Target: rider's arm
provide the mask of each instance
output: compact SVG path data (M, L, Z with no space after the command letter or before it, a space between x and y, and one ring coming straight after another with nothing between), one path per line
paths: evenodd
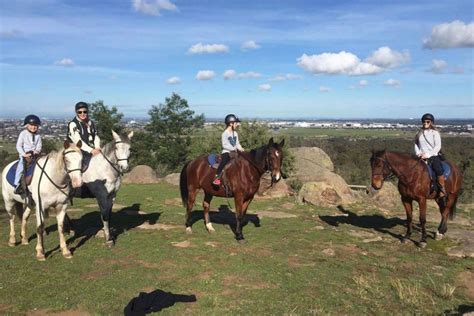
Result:
M415 141L414 148L416 156L420 156L422 153L418 145L418 143L419 142Z
M41 153L42 147L42 140L40 135L37 135L38 139L38 140L35 150L34 150L36 154L37 154Z
M233 146L232 145L229 139L229 134L225 132L223 132L221 138L222 146L223 150L230 152L235 151L235 147Z
M441 151L441 138L440 133L436 131L437 132L433 133L434 142L434 146L433 151L436 155L437 154Z
M20 156L24 156L26 154L23 147L24 145L24 136L25 134L23 130L19 135L18 138L16 146L16 149L20 155Z
M96 134L94 140L94 146L96 149L100 149L101 148L100 145L100 139L98 135L99 134Z
M68 135L72 142L77 145L80 140L81 142L81 137L78 130L76 125L74 122L70 122L68 128ZM87 142L82 141L82 143L81 150L82 150L89 153L94 149L92 148L85 143Z
M236 133L235 132L236 138L236 146L237 150L241 151L245 151L244 150L240 143L238 134Z

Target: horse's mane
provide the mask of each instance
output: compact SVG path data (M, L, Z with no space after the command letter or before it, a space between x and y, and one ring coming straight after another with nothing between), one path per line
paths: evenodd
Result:
M380 157L387 153L396 155L406 159L411 159L418 160L419 158L415 155L411 153L402 152L396 151L382 150L378 150L380 151L376 151L373 153L373 157Z
M55 173L58 173L63 171L65 167L64 162L63 158L62 160L62 156L63 154L65 149L60 149L62 150L54 150L47 154L48 155L43 156L38 159L38 163L41 159L47 159L47 157L49 161L54 160L55 162L54 166L55 168Z

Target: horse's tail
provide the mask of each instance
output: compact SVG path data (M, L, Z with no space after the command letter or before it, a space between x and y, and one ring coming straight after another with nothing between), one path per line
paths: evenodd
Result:
M187 168L189 164L189 162L185 164L180 174L180 190L182 202L184 207L186 207L188 198L189 191L188 193L187 178Z

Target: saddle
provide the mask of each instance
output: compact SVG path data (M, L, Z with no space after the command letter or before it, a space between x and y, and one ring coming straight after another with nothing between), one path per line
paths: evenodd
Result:
M430 189L430 193L439 190L439 183L438 185L436 174L431 165L432 164L427 163L426 165L431 180ZM451 169L450 165L445 161L442 161L443 173L443 175L446 181L447 181L451 173Z
M32 158L34 159L25 159L26 163L27 163L26 167L26 171L22 176L20 182L21 185L26 187L26 186L30 185L36 164L36 158ZM6 177L7 181L10 185L14 187L15 176L17 168L18 168L19 160L18 160L11 166L7 173Z
M209 166L214 169L217 169L222 159L220 154L209 154L207 158ZM235 152L231 152L230 155L229 154L231 160L237 157L239 155Z

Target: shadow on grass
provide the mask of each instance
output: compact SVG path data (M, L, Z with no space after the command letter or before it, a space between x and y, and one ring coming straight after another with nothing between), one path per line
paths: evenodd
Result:
M137 203L121 209L117 212L113 212L110 223L110 231L115 241L122 233L141 225L146 222L154 225L158 220L162 213L161 212L157 212L146 214L139 214L141 204ZM67 240L67 244L70 244L77 240L80 240L75 246L70 249L72 253L81 247L90 239L96 235L102 228L102 223L100 211L95 211L84 214L78 219L65 218L65 232L73 232L73 236ZM46 232L49 233L57 231L57 223L46 228ZM59 244L56 248L51 250L46 253L46 257L59 249ZM29 238L32 239L36 238L36 235Z
M460 305L454 310L446 310L444 311L444 315L465 315L469 314L469 315L474 312L474 305Z
M219 212L213 211L209 211L210 222L218 224L227 225L232 229L235 235L236 223L236 217L234 212L232 212L229 206L223 204L218 207ZM242 228L246 226L250 221L256 227L260 227L260 219L258 215L252 214L246 214L243 223ZM191 217L190 221L192 226L196 221L204 220L204 211L194 211L191 213Z
M157 289L149 293L141 292L138 296L133 298L127 305L124 309L124 315L128 316L143 315L151 313L160 311L165 308L171 307L178 302L196 302L197 300L196 295L175 294Z
M354 212L345 209L341 206L337 206L338 210L345 214L340 216L318 216L321 220L332 226L339 226L339 224L346 224L362 228L372 229L378 232L382 233L387 234L393 237L401 240L403 236L397 233L388 230L399 225L406 227L406 221L399 218L398 217L386 218L384 216L376 214L370 215L358 215Z

